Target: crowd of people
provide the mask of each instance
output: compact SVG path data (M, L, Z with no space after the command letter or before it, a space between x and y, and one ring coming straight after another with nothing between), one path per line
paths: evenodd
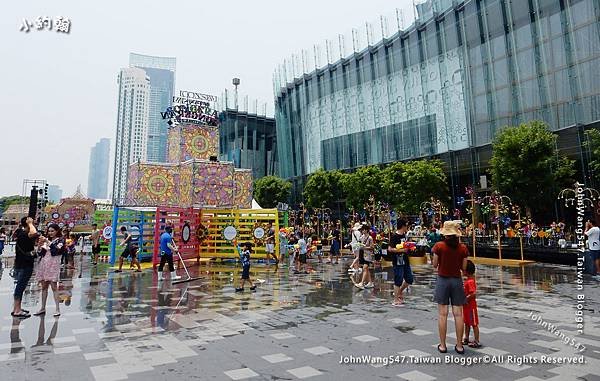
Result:
M458 221L445 221L441 227L435 222L428 229L401 219L396 222L394 231L381 242L381 235L368 223L355 221L349 231L349 235L344 236L340 222L333 223L324 228L321 234L308 227L282 228L279 232L281 250L278 256L275 252L276 232L271 223L265 231L265 242L267 259L274 259L277 266L280 262L286 263L286 254L289 254L289 269L294 275L310 274L314 261L308 262L310 258L333 265L339 263L343 248L349 251L352 261L348 269L354 286L360 289L374 289L372 271L384 261L390 261L393 273L393 307L405 306L405 292L416 281L408 255L418 247L426 247L430 255L430 262L437 275L432 299L438 304L439 352L446 353L448 349L446 338L449 312L453 314L456 336L455 353L464 354L465 346L480 348L479 320L477 310L477 288L474 263L468 260L469 250L461 241L461 237L468 236L473 230ZM10 236L15 242L14 276L15 280L14 301L11 315L18 319L30 317L33 313L23 308L21 301L35 269L35 282L39 285L41 296L38 309L33 315L45 316L48 295L51 288L55 305L53 316L60 317L59 283L62 269L73 269L77 236L55 224L49 224L43 232L38 231L31 218L22 218L19 228ZM158 280L163 282L165 266L172 280L180 279L175 270L173 258L179 251L174 239L172 226L166 226L160 237L160 264L158 268ZM235 292L242 292L248 284L251 291L255 291L257 284L250 276L253 243L236 244L243 272ZM119 244L123 249L116 272L120 272L125 260L130 259L131 266L141 270L137 257L137 241L125 226L119 229L123 238ZM588 247L595 265L595 269L600 275L600 228L592 221L587 221L585 231ZM97 265L100 241L100 233L95 224L89 238L92 244L92 265ZM0 255L9 238L3 227L0 231ZM556 229L564 230L563 226L556 224Z
M38 231L34 224L34 220L30 217L25 217L21 219L19 227L13 233L11 238L14 242L15 250L15 256L12 274L15 280L14 299L11 315L16 318L27 318L31 316L31 311L22 308L22 298L25 291L35 270L35 280L41 291L40 309L32 315L38 316L45 315L49 289L51 289L55 305L54 317L60 317L60 308L59 285L61 269L74 270L74 260L79 240L75 234L55 223L48 224L44 232ZM7 238L4 230L2 230L3 245Z

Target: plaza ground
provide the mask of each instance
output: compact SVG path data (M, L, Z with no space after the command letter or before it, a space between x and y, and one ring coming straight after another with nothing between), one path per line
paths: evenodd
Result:
M174 285L167 281L160 284L151 269L136 274L127 270L120 274L113 274L106 263L94 268L86 257L75 269L61 273L61 318L53 318L54 304L50 295L46 318L32 317L22 321L10 318L13 280L9 275L10 261L6 259L0 282L0 369L3 380L224 380L350 380L373 379L406 380L600 380L600 285L596 280L585 277L585 335L577 335L575 316L577 301L576 268L539 264L522 267L477 266L482 349L467 349L464 357L453 353L454 335L453 321L449 321L448 360L498 355L571 357L580 354L530 318L531 312L587 347L584 365L544 364L515 365L506 363L465 366L458 364L417 364L410 356L447 359L437 351L437 307L432 300L435 277L429 265L415 267L415 283L406 298L406 307L391 306L392 275L388 269L375 271L375 290L360 290L355 287L346 271L350 263L349 257L337 265L311 263L315 271L308 275L292 275L287 268L253 264L251 275L264 281L255 292L234 293L233 284L240 276L240 267L233 264L204 264L189 269L202 280ZM339 364L342 356L398 356L402 364ZM25 308L35 312L40 292L33 283L24 296Z

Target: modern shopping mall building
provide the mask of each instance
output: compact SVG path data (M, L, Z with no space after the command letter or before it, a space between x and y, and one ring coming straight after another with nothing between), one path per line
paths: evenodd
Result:
M430 0L413 25L351 52L312 70L279 69L274 77L276 100L275 110L280 171L279 175L293 182L296 202L307 176L319 168L348 170L365 165L434 157L446 162L453 195L463 194L465 185L478 183L479 176L485 174L491 154L491 141L500 128L533 120L544 120L559 136L559 149L577 159L579 172L587 179L587 153L583 144L584 130L600 126L600 0Z

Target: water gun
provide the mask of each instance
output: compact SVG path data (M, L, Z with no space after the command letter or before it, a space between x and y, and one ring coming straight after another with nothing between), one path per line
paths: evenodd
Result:
M416 243L411 241L406 242L402 243L396 245L396 249L400 250L403 249L407 250L408 251L412 251L416 250Z
M234 239L233 244L236 249L241 261L243 258L243 253L240 246L238 244L236 239L235 241Z

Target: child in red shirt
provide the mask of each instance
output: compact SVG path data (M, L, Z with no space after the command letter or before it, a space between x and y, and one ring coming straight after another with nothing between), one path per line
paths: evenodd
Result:
M475 271L475 264L468 259L466 269L466 273L467 277L464 283L464 289L466 297L466 302L463 308L463 315L465 327L465 335L463 341L463 345L467 345L472 348L477 348L481 347L479 340L479 324L476 297L476 283L474 275ZM470 327L473 327L474 341L469 341Z

